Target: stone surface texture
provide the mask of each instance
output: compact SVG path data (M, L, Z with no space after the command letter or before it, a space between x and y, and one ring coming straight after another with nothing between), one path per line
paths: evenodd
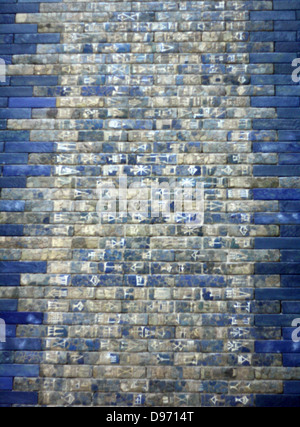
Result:
M0 58L5 61L5 78L0 84L0 317L6 324L6 342L0 343L0 406L140 406L144 407L226 406L300 406L300 343L292 342L293 320L300 317L300 84L292 80L293 61L300 56L300 4L298 0L152 1L111 1L0 0ZM204 221L199 225L190 214L151 217L146 196L154 183L177 186L181 183L204 185ZM128 198L140 200L143 210L138 214L107 214L98 219L99 185L111 183L118 190L120 175L126 176L131 187Z

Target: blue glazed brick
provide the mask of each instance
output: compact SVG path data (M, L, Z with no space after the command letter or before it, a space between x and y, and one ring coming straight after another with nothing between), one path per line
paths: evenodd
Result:
M299 102L299 98L297 97L285 97L273 96L265 97L261 96L259 97L252 97L251 100L251 106L254 107L268 108L275 107L299 107L300 103Z
M300 287L300 277L298 276L289 275L285 276L283 276L285 275L281 276L281 286L284 287Z
M283 366L286 367L300 367L300 360L299 355L295 354L283 354Z
M34 86L56 86L58 83L58 76L44 76L40 75L42 76L12 76L11 81L11 85L14 86L27 86L25 85ZM31 39L34 35L28 35ZM19 37L23 37L25 36L19 35Z
M253 129L265 130L269 129L284 130L299 130L299 124L298 120L294 119L257 119L253 120ZM293 95L297 95L298 91L299 90L295 90L293 86L290 87L289 86L290 90L283 90L288 86L280 86L280 89L277 90L277 95L286 94L284 95L289 95L289 92L294 94Z
M250 63L256 64L257 63L261 64L268 63L292 63L292 62L295 58L295 54L293 53L284 53L280 52L272 53L264 52L266 53L250 53Z
M255 249L299 249L300 247L300 238L255 238Z
M14 34L25 33L37 33L38 31L38 26L34 24L11 24L13 25L7 24L0 24L0 33L5 34L16 33Z
M40 0L18 0L18 3L37 3L35 2L39 3L42 1ZM43 0L43 3L60 3L64 0Z
M23 13L21 12L28 13L38 13L39 11L39 6L36 4L28 4L24 5L20 4L2 4L1 7L1 11L0 13Z
M291 42L296 41L296 32L290 31L287 32L283 31L276 31L270 32L265 31L261 32L251 32L250 35L250 41L253 42L267 42L274 41L287 42Z
M296 314L300 314L300 302L282 302L282 313L287 314L292 313ZM294 293L297 291L294 289L292 289L292 292ZM299 295L298 298L299 300ZM293 351L288 351L291 352Z
M290 76L288 75L255 75L251 77L251 84L256 85L285 85L294 84L291 80Z
M16 325L6 325L6 337L11 338L16 338Z
M300 353L300 343L294 343L291 341L256 341L255 344L255 352L258 353Z
M0 392L0 403L3 404L11 404L36 405L38 402L38 394L35 392L18 392L12 391L14 392Z
M275 22L274 23L274 31L295 31L300 30L300 22L298 21L287 22L285 21L277 21Z
M8 104L8 98L2 97L0 97L0 108L6 108ZM1 92L0 94L1 96Z
M9 365L9 364L13 364L14 360L14 354L12 352L6 351L2 351L4 352L0 352L0 365L4 364ZM8 376L12 376L9 374L5 375L0 375L0 377L2 376L6 377ZM8 327L7 325L6 327Z
M295 318L295 314L258 314L260 315L255 315L255 325L259 327L264 326L286 327L290 327L292 323L292 322Z
M20 97L22 98L10 98L9 101L9 107L14 108L52 108L56 106L56 99L54 98L37 98L39 97L34 98L28 97L29 98L24 98Z
M275 395L277 394L271 395L259 395L259 393L256 397L256 406L259 407L300 407L300 396L288 395Z
M254 200L300 200L300 189L254 189L253 192Z
M0 188L25 188L26 186L26 178L20 178L16 177L12 178L13 177L7 178L0 177Z
M16 275L8 274L10 275L4 274L0 274L0 286L20 286L20 275Z
M85 120L77 120L76 123L76 128L79 129L84 129L88 130L91 129L95 130L102 129L103 127L103 120L91 120L87 119Z
M15 21L15 15L11 14L1 14L0 12L0 23L7 24L13 24Z
M294 153L292 154L280 154L279 157L279 164L291 165L300 164L300 154Z
M299 43L295 42L276 42L275 45L275 51L278 52L295 52L299 51Z
M250 20L257 21L265 21L269 20L276 21L291 21L296 19L296 15L294 11L253 11L251 12L250 13Z
M0 141L25 141L30 140L30 132L28 131L0 131Z
M299 143L300 133L300 132L296 131L283 131L283 130L278 132L278 140L281 141L298 141Z
M0 318L4 320L7 324L13 325L24 324L36 324L34 325L42 324L43 320L43 314L41 313L13 312L15 313L7 312L0 312Z
M53 33L49 34L17 34L15 37L15 43L27 43L46 44L59 44L60 42L61 35L58 33Z
M9 44L13 43L14 35L12 34L0 34L0 43Z
M25 201L18 201L4 200L0 200L0 211L7 212L20 212L24 211L25 207Z
M278 118L298 118L300 113L300 109L296 108L278 108L277 110Z
M0 390L12 390L13 384L13 378L9 377L3 377L1 378L0 379Z
M284 262L300 262L300 251L298 250L284 250L282 251L281 252L281 261Z
M258 213L254 215L254 220L255 224L300 224L300 213L269 213L271 214L265 213Z
M202 316L203 326L219 326L221 327L228 326L232 325L231 321L232 317L230 314L203 314ZM243 316L239 316L237 314L236 318L238 319L240 317L241 321ZM249 353L249 350L245 351ZM185 326L187 326L186 323Z
M300 224L299 226L295 225L284 225L280 226L280 235L283 237L300 237Z
M46 273L47 269L47 263L45 262L8 262L10 261L4 262L5 261L1 262L0 263L0 272L3 273Z
M300 94L300 86L291 85L287 86L288 85L281 85L283 86L278 86L276 89L276 95L279 96L299 96ZM292 130L292 129L299 130L294 126L292 126L293 122L288 120L287 119L287 123L290 125L285 129ZM278 129L282 129L282 126L281 128Z
M299 4L298 0L291 0L287 3L286 1L282 0L273 0L273 9L276 10L298 10L299 8Z
M284 394L299 394L300 396L300 381L285 381L284 384Z
M35 54L37 49L36 45L26 44L20 44L6 45L0 44L0 54L3 55L7 55L26 54Z
M0 311L16 311L18 306L18 300L14 300L10 299L11 300L2 299L4 300L0 300Z
M30 165L28 166L4 166L3 171L3 176L50 176L51 174L52 168L51 166L37 165Z
M0 343L0 350L13 351L11 350L34 351L38 351L42 349L41 346L41 340L37 339L23 338L8 338L5 343Z
M172 276L153 275L152 275L148 277L148 281L147 283L149 287L160 287L158 286L165 287L169 287L170 280L172 280Z
M98 286L122 286L123 282L123 276L117 275L100 275L99 278L100 282L99 282ZM74 280L74 282L72 279L72 286L82 286L82 281L86 281L87 280L80 276L77 276Z
M221 287L226 286L226 281L224 277L222 276L204 276L206 275L200 276L195 275L191 276L186 276L182 275L184 276L176 276L175 281L175 286L180 287Z
M6 152L17 153L49 153L54 152L55 144L52 142L7 142L5 145L5 150Z
M300 166L297 165L281 166L257 165L253 165L253 175L256 176L300 176Z
M271 288L269 289L256 289L255 292L255 299L260 300L295 300L300 299L300 289L287 288L281 289L283 288Z
M274 70L275 74L286 74L290 76L292 76L292 74L295 69L296 68L292 67L292 63L279 63L274 65Z
M1 94L2 96L13 97L11 96L18 97L28 97L32 96L33 90L33 88L28 86L29 87L17 87L19 88L11 87L2 87L1 90Z
M39 11L39 5L35 4L13 4L15 5L9 4L3 4L1 7L1 13L14 13L12 14L21 13L38 13Z
M22 236L23 234L23 230L24 226L22 225L11 225L7 224L3 225L1 223L0 228L0 236Z
M274 275L279 274L288 274L295 275L300 274L300 267L299 263L259 263L255 265L255 273L264 275L265 274L270 274Z
M20 164L22 165L27 164L28 160L28 155L26 154L18 154L0 153L0 164L4 165L6 164L15 165Z
M30 119L31 117L31 109L0 109L0 118L3 119Z
M0 377L30 377L28 378L34 377L38 377L39 373L39 366L37 365L18 365L16 364L12 365L0 364Z

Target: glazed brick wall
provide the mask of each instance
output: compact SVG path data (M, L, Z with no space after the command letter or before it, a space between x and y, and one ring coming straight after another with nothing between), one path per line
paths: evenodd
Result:
M292 61L300 57L300 1L112 1L100 2L0 0L0 57L6 62L6 78L0 87L0 224L0 318L6 322L6 343L0 343L0 406L8 406L246 406L300 406L300 343L292 342L292 321L300 316L300 165L300 86L292 80ZM182 181L204 184L205 212L203 225L193 224L193 219L184 215L167 218L107 216L99 225L97 210L97 183L111 180L118 186L118 175L127 174L129 182L138 181L141 187L150 188L152 182Z

